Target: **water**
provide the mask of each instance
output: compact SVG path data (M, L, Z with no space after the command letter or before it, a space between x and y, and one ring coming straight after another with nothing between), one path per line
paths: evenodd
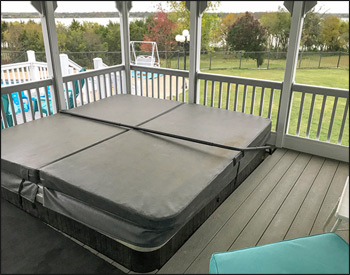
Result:
M120 23L120 18L118 17L114 17L116 18L55 18L55 23L60 22L65 25L68 26L72 23L73 19L74 19L80 23L82 23L85 21L91 22L95 22L99 24L104 26L108 25L109 21L113 22L114 23ZM0 20L7 22L13 22L17 21L19 22L21 21L26 23L30 20L32 20L37 23L38 23L42 22L40 18L3 18ZM139 20L145 21L145 18L139 17L130 17L129 19L131 23L132 22Z

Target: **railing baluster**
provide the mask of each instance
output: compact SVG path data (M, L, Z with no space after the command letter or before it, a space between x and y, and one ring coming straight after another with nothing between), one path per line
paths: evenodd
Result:
M222 89L223 85L222 81L220 81L219 88L219 101L218 108L221 108L222 102Z
M135 87L135 95L138 95L138 91L137 87L138 89L137 78L137 72L135 69L134 73L134 77ZM142 79L142 72L140 71L141 76L140 76Z
M262 116L263 108L264 99L265 87L262 87L261 95L260 104L259 116Z
M92 89L93 97L94 102L96 102L95 87L95 78L93 75L91 78Z
M19 72L19 68L14 69L16 70L17 77L18 83L21 83L22 82L20 76Z
M12 80L14 84L17 84L15 75L13 69L11 69Z
M72 96L74 104L74 107L78 107L77 106L76 91L74 83L71 81L72 89Z
M110 75L112 82L111 80L112 86L112 94L115 95L116 95L116 73L114 70L113 73L112 71Z
M316 94L313 94L312 97L310 109L307 128L306 135L307 139L309 136L311 125L313 113L315 101L315 98Z
M8 98L10 103L12 115L13 121L14 119L14 124L16 125L18 124L16 115L15 111L14 104L12 96L12 92L11 94L8 94Z
M208 83L207 82L209 81L205 80L204 87L204 98L203 102L204 106L207 106L207 85Z
M140 86L141 94L139 95L143 96L143 73L145 72L141 71L140 72Z
M227 91L226 106L226 110L230 109L229 108L230 94L230 89L231 83L229 82L227 82Z
M343 133L346 121L348 111L349 103L349 97L347 97L346 102L346 104L344 110L342 122L340 131L338 140L338 144L341 144Z
M41 104L41 100L39 90L38 88L35 88L35 92L37 100L36 100L39 113L41 119L42 118L43 118L42 108Z
M239 85L240 84L236 83L235 92L234 107L234 111L237 111L238 101Z
M335 114L338 101L338 97L336 96L334 100L333 108L330 122L329 129L327 137L327 142L331 141L330 140L332 130L334 121Z
M176 76L176 101L179 101L179 90L178 86L179 86L178 80L178 76Z
M28 100L30 111L32 116L32 120L35 120L35 115L33 107L32 98L30 89L29 88L27 92L28 94Z
M120 90L119 94L123 94L124 92L122 82L122 73L120 70L118 73L119 79L119 83L120 89L119 92Z
M214 98L215 86L215 82L216 81L212 80L212 84L211 97L211 107L215 106L214 105Z
M163 99L166 99L166 76L168 75L164 74L163 75Z
M299 135L300 129L301 120L303 111L304 100L305 98L305 93L302 93L301 101L299 111L299 113L297 127L296 135L300 136Z
M106 74L103 74L102 76L104 80L103 82L104 84L104 90L105 98L109 97L108 96L108 87L107 89L108 86L107 85Z
M256 86L254 84L252 94L251 104L251 107L250 114L254 114L255 97L256 90Z
M68 90L67 83L65 82L63 82L65 95L66 99L66 103L67 109L71 109L70 103Z
M24 67L21 67L20 70L22 74L22 78L23 82L27 82L26 78L25 73Z
M244 92L243 96L242 109L242 113L245 113L246 103L247 86L248 85L244 85Z
M317 133L316 138L318 141L319 139L322 123L323 117L325 106L326 101L327 97L326 94L323 98L321 110L319 121Z
M157 85L158 95L158 99L160 99L160 75L161 74L157 73Z
M24 108L23 102L22 93L21 91L18 92L19 98L20 108L22 117L25 124L27 122L25 113Z
M172 100L172 75L168 75L170 76L170 100Z
M186 80L185 82L185 77L182 77L182 89L183 99L182 101L184 104L186 95L185 90L185 86Z
M145 78L146 82L146 92L148 98L149 96L149 81L147 73L146 76L146 80Z
M85 86L87 98L88 104L90 103L90 97L88 83L88 78L83 78L82 80L86 81L85 82ZM82 88L82 93L83 91L83 86Z
M114 95L113 94L113 92L112 89L113 91L112 85L113 87L112 82L112 73L108 73L110 74L107 74L109 79L109 84L110 92L110 96Z
M99 100L103 99L102 98L102 88L101 84L100 75L98 75L97 78L98 85L99 91Z
M78 79L79 89L79 93L81 100L81 105L84 105L84 94L82 88L81 79Z
M272 108L274 96L274 90L275 89L271 88L270 99L269 105L268 118L271 118Z
M30 73L30 69L29 66L24 67L26 68L26 70L27 80L30 81L32 80Z
M152 73L152 77L151 79L152 81L151 80L152 92L152 98L154 98L154 73ZM147 75L146 77L148 77L148 72Z

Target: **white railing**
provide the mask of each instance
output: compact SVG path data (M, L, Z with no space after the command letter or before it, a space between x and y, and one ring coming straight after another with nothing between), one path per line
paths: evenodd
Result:
M2 128L6 128L20 124L43 117L43 111L42 100L48 107L50 104L49 90L52 94L54 92L52 84L53 84L53 80L49 78L44 80L30 81L28 82L1 87L1 112ZM48 108L47 116L54 113L50 112L50 108ZM44 94L41 96L40 90L44 90Z
M132 94L149 97L166 99L180 101L184 102L188 102L188 94L186 97L186 91L189 85L188 84L189 72L182 70L160 68L154 67L131 65L131 74Z
M299 84L293 84L292 89L291 107L290 109L287 130L285 138L284 146L288 148L340 160L348 162L349 158L349 90Z
M348 90L298 84L293 84L288 124L283 147L344 161L348 161L349 139L349 94ZM266 117L272 119L272 133L268 144L275 144L278 116L283 82L220 75L205 73L198 73L198 78L201 83L201 93L199 97L199 104ZM126 70L123 65L107 67L102 61L100 69L64 76L63 79L66 103L68 109L87 104L113 95L126 93L122 80ZM132 94L149 97L188 102L188 71L131 65ZM47 86L52 85L52 80L48 82L32 82L34 86L19 86L22 85L8 86L2 89L2 94L9 94L11 90L18 93L19 89L26 89L25 93L34 88L37 95L39 89L43 87L47 95ZM2 106L1 116L5 115L4 107ZM12 101L10 100L11 110L14 110ZM24 99L19 96L21 104ZM33 110L32 105L29 110ZM43 117L41 112L39 117Z
M202 79L201 87L203 87L203 96L200 97L200 104L213 107L223 108L230 110L266 117L271 119L272 123L272 131L276 132L277 120L279 109L280 96L282 88L282 82L241 77L236 77L205 73L199 73L198 76L201 81Z
M81 72L76 74L65 76L64 75L63 80L66 101L71 103L66 105L68 109L83 105L117 94L122 94L126 93L120 80L122 79L121 75L124 70L124 65L117 65L105 68L97 69L91 71Z

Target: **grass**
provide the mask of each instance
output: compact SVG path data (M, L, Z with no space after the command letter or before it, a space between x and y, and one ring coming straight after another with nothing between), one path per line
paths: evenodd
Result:
M349 89L349 69L297 69L295 83L346 89ZM264 89L263 108L261 111L260 106L262 91L261 87L256 87L255 92L255 101L253 107L253 114L260 115L265 117L269 117L270 105L270 100L272 103L270 117L272 121L272 130L275 131L276 127L279 103L281 91L275 89L271 100L271 89ZM248 69L231 69L229 70L201 70L204 72L261 79L279 81L283 81L284 74L284 70ZM235 84L231 84L230 89L229 110L243 111L251 114L253 90L253 86L248 86L246 90L245 105L243 109L244 87L239 84L237 105L234 107L235 99ZM338 143L338 139L343 118L346 102L346 98L339 98L336 110L330 138L330 143ZM334 97L327 97L324 114L322 120L319 136L320 141L327 141L331 116L333 109ZM296 135L302 93L295 92L293 95L288 134ZM322 95L316 95L315 101L309 133L309 138L316 139L317 135L323 97ZM312 94L305 94L304 103L299 132L299 136L303 137L307 137L307 127L312 98ZM219 84L215 83L213 96L212 93L212 84L209 80L207 83L207 106L219 107ZM347 117L341 143L343 145L349 146L349 117L347 112ZM226 108L227 96L227 85L225 82L222 87L221 102L221 108ZM200 96L200 104L204 105L204 81L201 81ZM182 102L182 93L179 99ZM186 93L187 101L188 94Z

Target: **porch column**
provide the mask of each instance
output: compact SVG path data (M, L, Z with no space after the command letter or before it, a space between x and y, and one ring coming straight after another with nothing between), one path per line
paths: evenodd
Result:
M201 19L203 13L207 6L207 1L186 1L186 6L190 11L190 51L189 74L189 103L199 103L200 89L200 82L198 78L198 74L200 71L200 63L201 41Z
M284 147L284 139L288 125L289 116L291 108L292 92L292 86L294 82L296 69L298 58L299 47L301 38L302 29L304 16L304 1L285 1L284 4L288 10L292 13L292 17L287 55L284 78L283 83L280 102L276 133L276 147Z
M130 42L129 25L129 12L132 6L131 1L116 1L116 6L119 12L120 18L120 27L121 43L121 47L122 63L125 67L125 72L126 73L122 72L122 81L123 89L124 93L131 94L131 88L130 53L130 45L129 47Z
M36 9L39 13L41 18L41 22L44 42L46 58L48 67L48 74L53 80L54 93L51 91L51 97L53 110L54 114L60 110L65 110L66 108L65 100L64 95L62 74L59 53L55 23L54 12L57 7L57 1L31 1L31 3Z

